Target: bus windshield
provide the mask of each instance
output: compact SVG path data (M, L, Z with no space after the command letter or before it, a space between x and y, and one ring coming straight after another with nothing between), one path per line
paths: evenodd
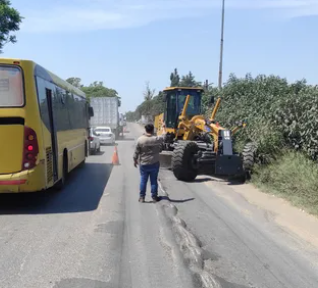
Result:
M22 72L20 68L13 66L0 66L0 107L20 107L24 105L24 101L23 84Z

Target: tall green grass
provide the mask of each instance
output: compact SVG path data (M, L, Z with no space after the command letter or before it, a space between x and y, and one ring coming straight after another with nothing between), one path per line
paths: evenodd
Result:
M318 165L302 153L298 152L285 151L276 161L266 166L262 165L256 166L252 178L252 182L258 187L265 192L277 195L290 201L294 205L305 210L311 214L318 215Z

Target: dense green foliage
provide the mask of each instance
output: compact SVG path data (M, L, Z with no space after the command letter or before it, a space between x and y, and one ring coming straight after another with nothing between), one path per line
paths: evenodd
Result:
M119 107L121 103L120 98L117 91L111 88L109 88L105 87L102 81L96 82L98 81L96 81L92 83L88 86L83 86L85 85L81 84L81 79L77 77L71 77L65 80L74 86L80 89L85 93L88 98L95 97L117 97L119 101Z
M75 77L71 77L67 79L66 80L66 81L75 87L80 88L81 88L85 86L81 84L81 78Z
M16 43L16 36L11 34L11 32L14 32L19 30L19 26L22 21L22 18L17 10L11 7L11 2L7 0L0 0L0 54L5 44L10 43Z

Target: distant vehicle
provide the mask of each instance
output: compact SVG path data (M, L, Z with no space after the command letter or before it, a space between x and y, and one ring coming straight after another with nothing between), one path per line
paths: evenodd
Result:
M0 193L43 191L55 185L59 190L64 186L69 172L81 164L85 162L85 158L88 154L88 142L89 118L94 114L83 92L39 65L29 60L6 59L0 58L0 133L1 137L0 146Z
M96 154L100 152L100 140L99 138L100 134L96 133L95 129L94 128L90 128L90 133L88 139L90 142L90 154Z
M98 127L110 127L117 140L120 132L119 117L118 107L119 101L117 97L91 97L90 100L90 104L94 110L94 116L90 120L90 126L95 128Z
M96 134L100 135L98 136L101 144L115 144L115 136L110 127L105 126L103 127L95 127L94 129Z

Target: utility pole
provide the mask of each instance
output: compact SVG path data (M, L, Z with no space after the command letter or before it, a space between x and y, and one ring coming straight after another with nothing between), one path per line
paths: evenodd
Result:
M222 12L221 29L221 35L220 50L220 54L219 71L219 75L218 84L220 90L222 87L222 83L223 65L223 53L224 35L224 28L225 4L225 0L222 0Z
M209 85L208 80L205 81L205 86L204 84L206 91L208 91Z

